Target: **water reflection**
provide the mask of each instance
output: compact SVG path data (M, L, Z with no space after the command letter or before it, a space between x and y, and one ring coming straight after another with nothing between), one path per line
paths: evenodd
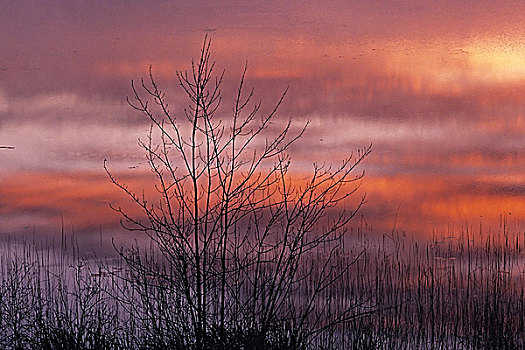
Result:
M157 7L117 2L105 5L103 12L95 5L62 3L53 8L38 4L8 4L0 16L2 32L7 33L0 41L7 54L0 56L0 143L17 147L0 153L0 233L19 232L36 225L38 230L56 231L60 212L80 231L95 230L100 224L114 229L119 223L106 202L119 200L102 171L102 160L108 158L117 170L125 173L139 188L144 185L145 161L135 142L148 131L148 122L125 105L130 79L146 75L149 64L171 98L171 105L181 109L187 104L176 86L173 71L188 67L190 56L196 56L204 33L211 35L218 70L227 69L224 84L225 112L243 64L249 60L248 83L254 85L267 110L288 84L291 88L280 114L284 120L294 116L298 126L310 119L310 130L291 153L299 173L318 160L337 162L349 152L372 142L375 149L365 164L367 175L362 187L370 199L363 213L378 230L391 230L395 220L397 229L420 233L455 223L486 221L496 222L501 212L511 212L517 221L525 215L524 186L525 150L525 56L519 19L525 14L523 6L505 2L495 6L491 2L451 4L440 1L418 4L406 0L392 4L366 1L324 6L287 3L258 5L256 12L249 6L226 1L224 9L205 2Z

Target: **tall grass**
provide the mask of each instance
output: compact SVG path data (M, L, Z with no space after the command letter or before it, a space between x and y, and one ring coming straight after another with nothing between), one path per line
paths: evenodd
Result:
M508 232L506 227L496 231L466 229L452 234L436 234L427 241L397 234L379 236L358 230L342 245L336 259L344 266L343 262L355 261L350 270L342 272L332 288L323 290L315 301L321 309L329 311L344 304L351 310L348 321L336 327L322 329L323 319L307 319L303 341L299 344L290 342L293 319L287 319L276 325L265 340L258 339L248 325L240 321L224 335L232 348L242 349L255 348L286 348L293 344L298 348L393 349L525 349L525 303L524 292L525 232ZM0 349L185 349L194 346L194 339L188 336L188 320L184 318L184 305L169 285L149 274L142 274L127 268L127 263L119 259L103 260L83 257L78 248L9 241L0 248ZM326 251L321 246L301 267L314 281L321 272ZM169 275L169 269L152 249L141 256L144 261ZM305 307L301 303L312 291L306 282L294 295L296 308ZM308 333L309 326L322 327L319 333Z
M422 241L397 235L384 236L384 240L375 244L370 244L365 258L360 260L353 271L354 275L349 284L354 287L368 290L377 312L349 323L342 329L342 338L354 348L391 349L421 348L430 349L521 349L525 347L524 310L524 248L525 234L515 233L511 234L505 230L485 233L466 230L451 236L437 235L426 241Z

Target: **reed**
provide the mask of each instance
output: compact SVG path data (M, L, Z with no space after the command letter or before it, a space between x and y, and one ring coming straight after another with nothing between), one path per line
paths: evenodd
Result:
M305 330L312 326L321 331L309 334L299 343L290 343L294 319L288 318L275 322L266 340L258 339L256 329L242 319L229 328L209 330L211 334L223 332L231 347L239 349L258 348L280 349L290 347L320 349L340 348L353 349L520 349L525 347L525 324L524 273L525 233L504 231L476 232L466 229L452 236L436 235L427 240L395 234L379 236L357 230L337 253L335 270L354 260L352 268L341 272L336 283L319 293L315 300L319 307L328 310L345 305L351 308L353 317L335 327L326 328L320 327L326 320L311 317L306 323ZM0 348L11 349L185 349L194 345L184 312L185 306L170 285L128 267L124 260L85 258L75 245L67 247L12 240L3 242L0 258ZM299 267L313 280L317 280L330 247L321 247ZM147 265L159 269L159 276L170 275L169 267L151 246L147 254L141 255ZM308 281L293 293L293 305L300 309L313 288Z

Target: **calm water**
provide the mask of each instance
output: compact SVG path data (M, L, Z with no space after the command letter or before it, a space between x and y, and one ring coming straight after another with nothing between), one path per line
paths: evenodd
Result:
M247 2L225 1L223 6L201 1L157 6L132 2L91 2L72 4L66 0L53 5L31 1L3 4L0 16L0 146L15 146L14 150L0 150L0 235L30 233L56 235L62 226L94 244L119 232L118 216L108 208L108 203L125 203L121 194L109 182L102 168L105 157L112 169L137 189L147 186L148 167L136 141L147 134L149 122L126 105L125 98L130 92L129 81L146 75L150 63L156 77L171 96L171 106L182 109L186 104L175 83L174 71L189 68L190 59L196 56L206 32L213 40L212 51L219 69L227 69L223 89L226 102L231 97L245 61L249 64L248 76L264 106L269 109L287 85L291 88L279 115L283 122L292 116L298 128L307 120L312 121L307 133L291 152L297 172L307 171L313 161L339 162L351 151L373 143L373 153L364 164L366 174L361 193L367 192L368 202L355 225L368 224L378 231L398 230L426 236L434 229L446 231L468 224L498 227L501 213L515 226L525 215L525 34L521 24L525 19L525 6L512 1L470 1L454 2L443 0L426 2L412 1L339 1L325 6L312 2ZM225 101L225 115L231 110Z

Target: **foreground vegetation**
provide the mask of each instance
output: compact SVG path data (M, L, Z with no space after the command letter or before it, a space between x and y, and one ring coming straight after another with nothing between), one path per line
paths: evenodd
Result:
M344 263L346 259L355 261L351 269L343 271L331 289L324 290L317 302L326 308L343 303L351 306L353 317L335 327L323 329L298 340L291 331L297 321L292 318L281 319L262 339L257 328L240 320L221 334L210 333L210 338L227 339L229 348L246 349L259 348L280 349L290 348L335 349L522 349L525 345L523 260L525 253L525 233L509 233L505 231L486 233L466 231L448 237L435 237L426 241L395 235L374 236L357 231L350 236L351 240L343 243L336 259ZM4 243L1 251L0 320L0 347L4 349L187 349L195 346L186 320L178 319L184 306L171 285L154 280L150 275L133 272L122 259L105 260L84 258L75 248L63 246L52 248L12 241ZM322 273L323 248L301 267L315 275ZM144 257L161 269L165 269L162 259L152 249ZM298 309L306 299L302 296L307 290L294 291L294 304ZM210 348L222 348L220 342L209 339ZM322 324L323 320L309 319L304 330L314 323Z
M287 91L269 109L254 99L254 89L246 88L247 66L242 72L230 105L223 106L222 92L223 73L215 74L215 63L210 57L211 41L205 38L198 60L193 60L189 70L176 72L177 81L186 101L172 108L169 99L156 81L151 69L147 78L131 84L132 93L127 102L151 124L150 133L138 143L145 153L152 176L145 188L133 188L127 185L119 174L110 170L111 162L105 160L104 167L110 180L130 200L112 208L121 215L121 223L126 229L139 232L154 245L149 252L132 247L119 252L129 273L123 280L132 284L125 287L133 292L121 295L136 315L146 319L143 326L153 333L147 343L154 347L209 349L259 349L278 348L297 349L306 347L318 336L372 310L360 308L366 301L337 298L326 304L327 296L357 261L359 253L350 259L340 258L349 223L365 201L364 197L354 198L364 173L358 168L371 151L371 146L343 155L337 164L314 163L309 172L302 171L299 179L288 153L291 147L301 138L308 124L299 126L276 116ZM136 298L146 300L145 305L137 307ZM157 309L165 309L168 314L159 316Z

